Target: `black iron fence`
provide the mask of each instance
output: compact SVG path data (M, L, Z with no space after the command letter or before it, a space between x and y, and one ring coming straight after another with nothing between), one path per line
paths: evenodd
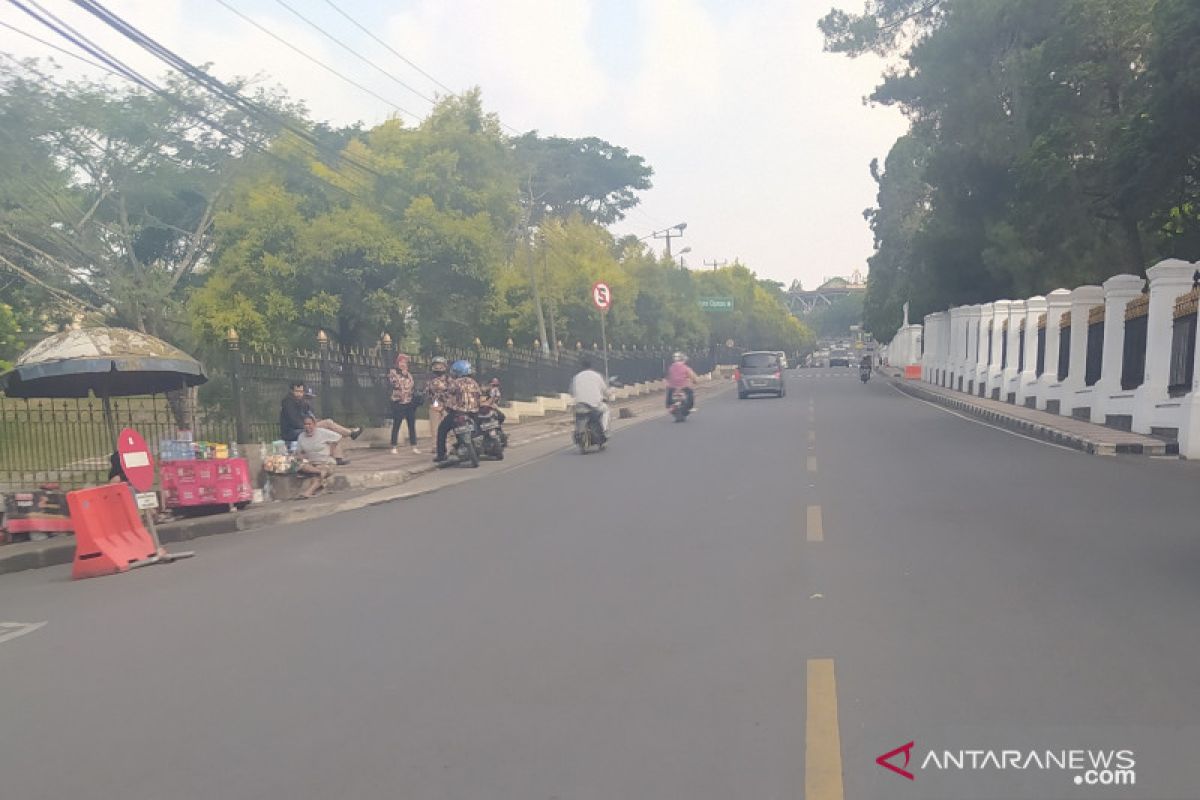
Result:
M1071 344L1071 332L1069 323L1063 322L1059 330L1059 347L1057 371L1057 379L1061 381L1066 379L1069 371ZM1064 320L1069 319L1069 314L1064 314Z
M144 436L154 454L158 456L160 440L190 436L196 440L232 441L233 429L221 414L210 414L193 402L194 391L177 398L166 396L114 398L110 401L110 414L106 417L100 399L11 399L0 392L0 492L36 488L42 484L55 483L68 489L98 484L107 479L116 432L125 427L135 428Z
M1085 376L1085 386L1093 386L1098 382L1101 376L1103 357L1103 343L1105 322L1102 320L1089 324L1087 332Z
M1147 345L1148 325L1148 295L1142 295L1127 303L1126 312L1122 364L1121 386L1124 391L1134 390L1144 382L1145 354Z

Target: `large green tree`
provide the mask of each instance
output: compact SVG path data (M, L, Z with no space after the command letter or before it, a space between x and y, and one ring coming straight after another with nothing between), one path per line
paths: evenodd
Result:
M875 101L899 107L911 120L910 132L896 144L879 179L879 206L869 214L877 240L865 313L869 328L883 339L899 324L899 305L911 299L915 316L954 304L1044 292L1059 286L1099 281L1119 271L1138 272L1165 254L1196 258L1195 169L1198 155L1194 98L1200 93L1194 43L1200 21L1195 4L1180 0L1064 0L1055 3L1015 0L871 0L861 15L835 11L820 22L829 50L851 54L876 51L899 60L872 96Z

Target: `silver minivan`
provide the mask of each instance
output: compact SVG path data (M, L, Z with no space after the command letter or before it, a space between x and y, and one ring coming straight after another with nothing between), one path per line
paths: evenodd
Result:
M775 352L767 351L754 351L741 354L735 375L739 399L744 399L753 394L773 394L780 398L786 395L786 389L783 374L783 365L779 355Z

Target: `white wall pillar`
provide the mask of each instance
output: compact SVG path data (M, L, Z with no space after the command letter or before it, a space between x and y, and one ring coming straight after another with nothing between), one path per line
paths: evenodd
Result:
M1001 365L1002 344L1005 336L1003 323L1008 319L1010 300L998 300L993 305L993 330L991 354L991 361L988 372L987 389L987 398L1003 398L1003 371Z
M967 383L966 372L968 368L968 362L966 357L968 333L968 306L958 306L953 309L953 332L950 357L953 380L953 388L965 392Z
M936 383L939 368L937 363L938 359L938 349L939 329L938 314L934 313L924 316L924 338L923 343L924 351L922 357L922 375L925 382Z
M977 370L978 360L977 356L980 321L980 305L973 305L966 308L965 317L966 341L963 362L964 381L963 390L969 393L977 393Z
M1059 352L1059 342L1060 320L1063 313L1069 311L1072 292L1064 289L1056 289L1047 295L1047 319L1045 329L1046 342L1043 375L1038 379L1037 408L1043 410L1053 410L1052 404L1061 400L1061 385L1057 376Z
M1109 415L1132 415L1133 391L1123 392L1121 384L1124 355L1125 327L1125 313L1128 302L1140 294L1145 284L1145 280L1135 275L1121 274L1110 278L1103 283L1105 310L1103 360L1101 376L1095 387L1095 394L1092 406L1091 421L1098 424L1107 424Z
M1036 373L1038 344L1038 325L1041 315L1047 312L1046 297L1036 296L1025 301L1025 328L1024 365L1018 376L1016 395L1016 403L1023 406L1027 405L1027 401L1036 399L1037 374Z
M1066 416L1074 416L1074 410L1078 408L1088 408L1086 419L1090 419L1090 408L1095 390L1085 384L1089 317L1092 308L1103 303L1104 296L1102 286L1086 285L1073 290L1070 310L1071 316L1071 326L1069 372L1063 384L1061 413Z
M1177 297L1191 290L1196 265L1177 259L1167 259L1146 270L1150 285L1149 312L1147 322L1147 346L1143 384L1134 392L1133 431L1149 434L1153 428L1178 428L1181 421L1181 403L1169 402L1168 391L1174 304Z
M1026 308L1024 300L1010 302L1008 316L1007 345L1007 365L1003 370L1000 399L1006 402L1011 394L1015 399L1019 371L1020 323L1024 319Z
M1184 397L1179 434L1180 455L1190 459L1200 459L1200 341L1198 341L1195 350L1193 365L1193 378L1189 394ZM1189 303L1190 308L1196 309L1198 304L1197 299L1192 299ZM1194 273L1194 279L1200 278L1200 274ZM1200 325L1196 335L1200 339ZM1200 268L1200 261L1196 264Z
M977 336L975 382L975 395L980 396L986 396L986 388L988 372L988 361L989 351L988 335L994 314L994 303L988 303L979 306L979 316L977 328Z

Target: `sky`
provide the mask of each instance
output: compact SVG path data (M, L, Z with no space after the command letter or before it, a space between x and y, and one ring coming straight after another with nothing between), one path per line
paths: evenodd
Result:
M861 0L267 0L222 0L307 54L327 64L380 97L345 82L253 26L215 0L104 0L104 5L192 63L209 63L219 79L256 74L305 102L315 120L375 124L397 114L413 124L430 111L430 97L480 86L486 109L496 113L511 133L536 129L540 134L570 137L598 136L644 157L654 170L653 187L612 231L642 237L683 222L688 227L671 245L691 269L737 258L761 276L813 288L827 277L865 270L873 239L861 212L874 204L876 187L868 172L871 159L882 158L907 125L897 110L865 103L886 65L871 55L854 59L824 52L816 22L834 6L861 10ZM40 0L42 6L145 74L162 75L163 66L67 0ZM0 29L0 50L20 56L53 55L72 73L90 69L5 29ZM69 46L10 4L0 4L0 21L60 45ZM376 70L319 32L329 33L383 69ZM411 65L354 26L339 9L375 34ZM320 31L293 15L288 6L316 24ZM664 240L647 239L661 250Z

